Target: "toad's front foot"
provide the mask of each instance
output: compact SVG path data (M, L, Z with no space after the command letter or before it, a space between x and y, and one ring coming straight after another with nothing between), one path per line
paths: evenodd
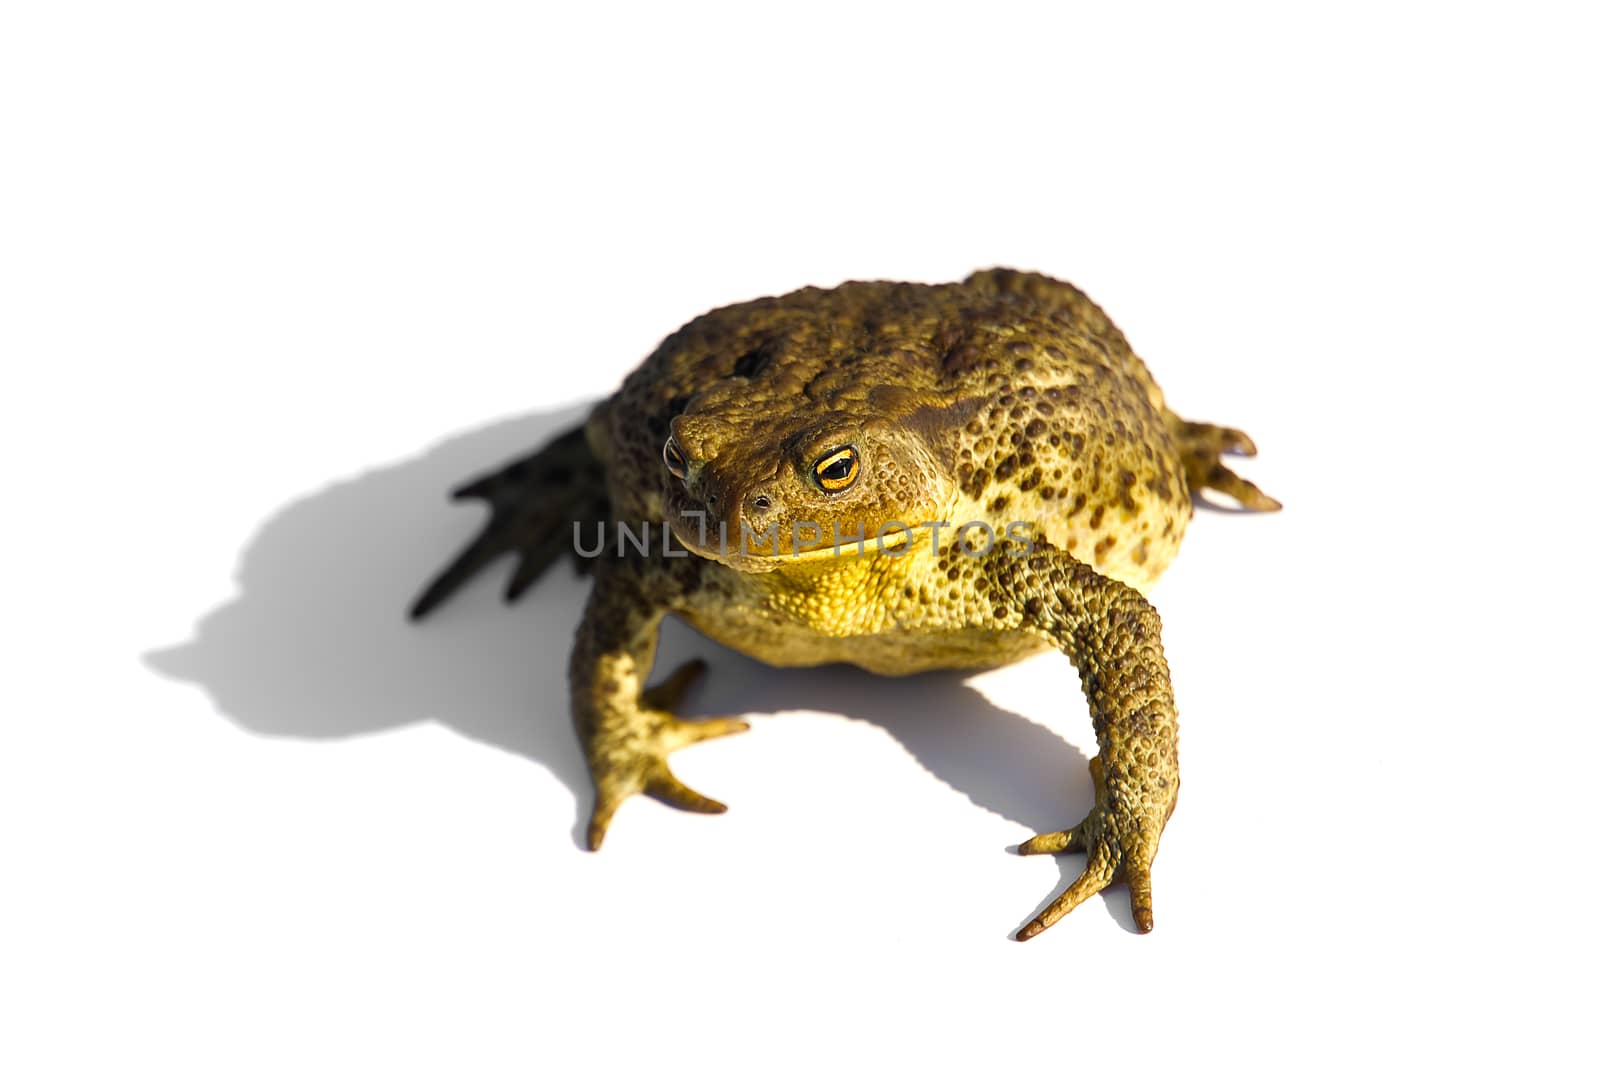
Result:
M680 666L667 680L641 694L640 708L633 715L613 721L589 740L591 770L596 788L596 802L586 837L589 850L599 849L616 809L630 796L642 793L679 808L700 813L722 813L726 806L691 789L679 781L667 765L666 757L672 752L698 741L746 731L750 725L734 717L688 722L668 711L705 670L705 662L697 659Z
M1083 821L1071 829L1036 836L1019 845L1018 852L1024 855L1055 854L1080 852L1088 855L1084 872L1055 900L1016 934L1021 942L1038 935L1090 897L1118 881L1128 884L1134 920L1141 933L1153 930L1150 869L1170 806L1165 813L1141 813L1118 806L1108 793L1100 757L1094 757L1089 764L1097 795L1093 809Z

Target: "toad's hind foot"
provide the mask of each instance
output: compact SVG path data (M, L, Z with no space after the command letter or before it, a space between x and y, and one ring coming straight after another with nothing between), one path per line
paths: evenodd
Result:
M1241 430L1209 424L1188 422L1169 414L1172 429L1181 453L1187 482L1191 494L1198 495L1202 489L1212 489L1234 498L1246 509L1252 511L1278 511L1282 505L1251 482L1236 474L1223 464L1221 458L1226 455L1250 457L1256 455L1257 449L1250 437Z
M636 714L598 734L589 745L591 768L596 788L596 802L586 836L589 850L600 848L615 812L628 797L642 793L679 809L716 815L728 807L685 786L672 772L665 761L670 753L693 743L745 731L750 725L734 717L688 722L668 711L706 670L705 661L696 659L679 666L665 681L645 691Z
M490 516L479 534L430 583L411 606L410 616L417 620L428 614L490 562L510 552L519 559L505 592L506 601L515 601L553 562L573 547L572 524L589 524L604 520L608 511L604 470L586 443L582 426L558 437L538 451L456 489L452 495L455 500L481 499L490 505ZM580 568L588 562L574 554Z

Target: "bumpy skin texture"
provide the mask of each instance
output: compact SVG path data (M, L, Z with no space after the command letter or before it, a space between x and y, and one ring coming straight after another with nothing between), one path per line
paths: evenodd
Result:
M992 269L957 284L853 283L725 307L695 319L665 340L583 428L458 493L486 498L495 510L485 531L421 596L413 612L426 613L486 561L506 551L521 555L512 596L573 545L569 523L609 520L653 535L647 551L613 537L592 564L596 579L569 664L574 716L597 789L588 845L597 849L619 804L638 792L701 813L725 808L678 782L666 763L673 749L746 727L740 720L681 721L671 708L703 666L693 662L647 691L659 621L671 612L720 642L776 666L847 662L884 674L997 666L1054 647L1078 668L1098 742L1095 807L1079 825L1024 842L1021 853L1086 852L1085 873L1018 935L1029 939L1111 882L1127 882L1140 929L1153 927L1149 871L1178 790L1176 713L1156 613L1142 595L1173 559L1200 489L1216 489L1261 512L1279 505L1221 463L1223 454L1255 452L1243 432L1181 420L1111 320L1075 287L1044 276ZM981 554L960 551L955 530L974 520L1016 536ZM854 460L846 485L830 484L821 469L845 449Z

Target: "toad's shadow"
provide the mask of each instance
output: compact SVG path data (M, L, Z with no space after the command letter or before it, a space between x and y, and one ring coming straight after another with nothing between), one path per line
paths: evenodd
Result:
M420 627L407 623L404 610L419 586L478 527L481 510L446 506L446 490L579 422L587 409L581 406L512 419L445 440L419 456L360 474L288 503L269 518L242 552L235 597L203 616L188 642L147 654L146 663L163 675L202 686L220 713L247 731L273 737L341 740L430 720L548 767L587 807L591 787L566 712L566 662L588 584L559 564L510 612L486 594L505 582L509 564L503 561ZM670 668L690 656L704 656L714 669L683 710L690 716L813 708L873 723L889 731L926 769L982 806L1033 830L1054 830L1093 803L1084 756L1052 732L996 706L951 672L888 680L843 667L778 671L741 657L679 626L665 628L658 665ZM1111 897L1111 909L1131 928L1123 896ZM1064 859L1064 876L1077 867Z

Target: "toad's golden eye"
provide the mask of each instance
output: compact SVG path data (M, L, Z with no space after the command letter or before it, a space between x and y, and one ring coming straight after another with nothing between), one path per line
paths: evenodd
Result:
M682 452L673 438L669 437L666 441L663 448L663 459L667 468L672 475L680 479L686 478L687 472L687 464Z
M837 492L846 489L854 483L859 475L860 467L859 455L854 447L846 446L828 453L816 463L814 470L818 483L826 492Z

